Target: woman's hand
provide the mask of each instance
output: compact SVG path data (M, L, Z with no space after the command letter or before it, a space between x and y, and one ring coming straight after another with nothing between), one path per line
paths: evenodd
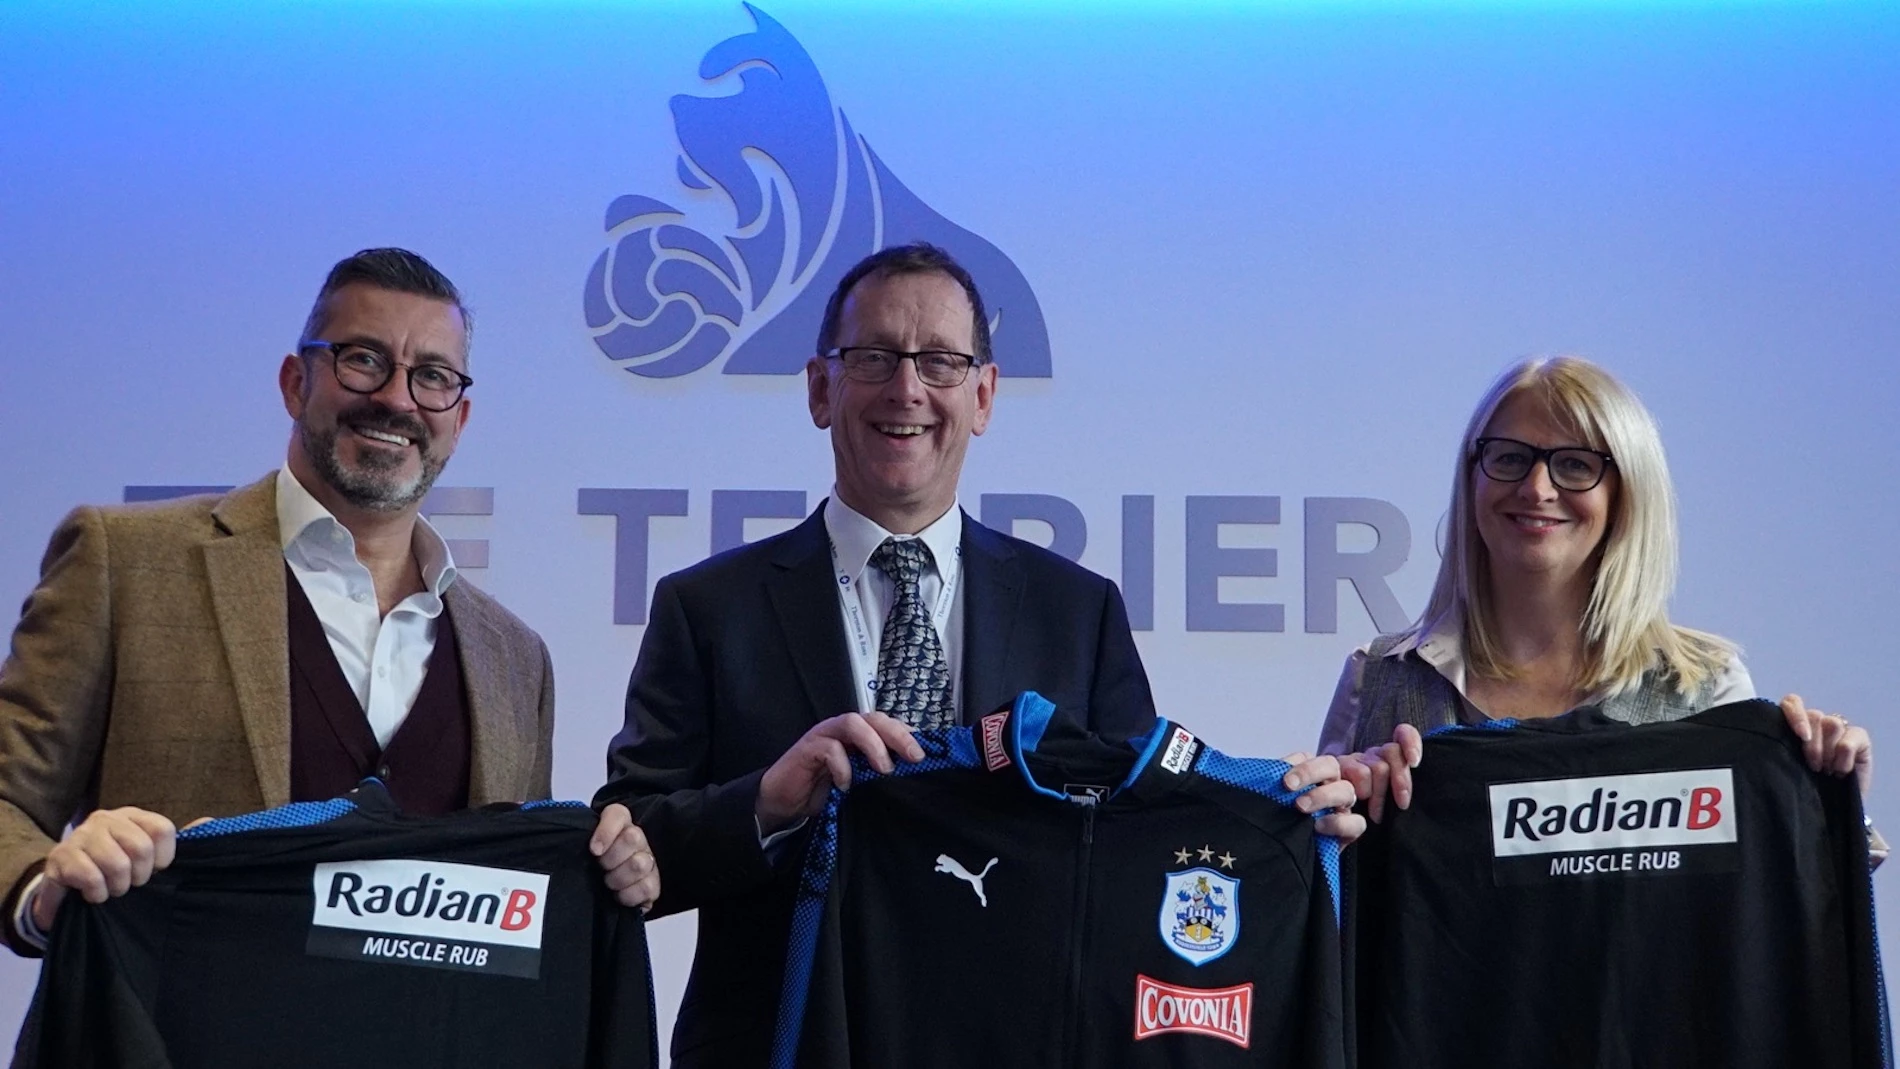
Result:
M1353 784L1358 799L1368 802L1368 814L1374 823L1382 821L1388 799L1400 809L1409 808L1413 787L1411 770L1422 762L1422 738L1416 727L1402 723L1395 729L1393 741L1357 754L1340 755L1341 777Z
M1300 811L1317 816L1317 828L1321 833L1338 838L1342 846L1349 845L1365 831L1365 819L1352 812L1356 789L1341 777L1344 759L1330 756L1309 757L1304 753L1295 753L1285 759L1293 768L1283 777L1283 785L1290 790L1297 790L1310 785L1314 788L1300 796L1295 804Z
M1846 718L1807 708L1799 695L1789 694L1779 702L1791 729L1802 742L1807 763L1813 771L1843 776L1851 772L1855 774L1861 794L1865 799L1871 787L1872 765L1872 743L1867 731L1848 722Z

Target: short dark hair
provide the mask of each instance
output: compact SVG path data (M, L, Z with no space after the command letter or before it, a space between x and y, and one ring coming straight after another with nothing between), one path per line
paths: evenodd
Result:
M459 291L445 275L420 255L401 248L388 247L362 250L338 262L330 271L318 293L299 340L300 349L310 342L318 340L330 297L346 286L359 283L390 291L428 297L451 304L460 313L466 335L472 335L472 315L463 303Z
M843 276L829 298L820 327L817 350L821 355L835 347L844 301L856 284L867 278L940 272L958 283L965 293L973 310L974 363L980 366L992 360L990 328L983 301L969 272L943 248L921 242L887 247L862 259Z

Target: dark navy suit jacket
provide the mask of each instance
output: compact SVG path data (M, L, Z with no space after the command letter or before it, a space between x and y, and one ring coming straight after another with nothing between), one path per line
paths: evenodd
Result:
M858 705L821 506L791 531L728 552L660 580L629 687L624 724L608 755L609 780L595 803L626 802L645 831L658 860L662 889L655 916L699 909L697 953L672 1040L675 1067L746 1067L766 1064L780 986L802 841L766 855L757 838L754 808L762 772L812 726ZM965 724L1006 704L1023 690L1035 689L1085 726L1113 739L1146 731L1155 714L1151 691L1131 635L1122 596L1112 582L1040 547L983 527L964 514L962 544L964 627L960 695Z

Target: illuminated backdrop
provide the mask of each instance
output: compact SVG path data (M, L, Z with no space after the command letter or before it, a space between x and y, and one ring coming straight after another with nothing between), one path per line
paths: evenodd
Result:
M829 278L879 242L928 236L969 260L993 302L1004 377L992 430L970 450L964 506L1122 582L1162 708L1231 752L1276 754L1311 745L1343 655L1423 607L1458 434L1479 391L1506 362L1529 353L1581 352L1638 388L1661 420L1684 507L1679 619L1738 639L1764 692L1798 691L1900 747L1893 686L1900 511L1889 475L1900 438L1900 13L1874 3L960 4L477 2L13 3L0 6L0 603L25 597L51 527L71 505L252 480L280 462L287 430L274 378L327 265L364 245L400 244L426 253L464 288L476 313L472 423L432 505L469 573L544 634L559 673L556 792L586 798L597 784L654 579L720 548L788 526L828 490L828 439L809 425L800 376ZM670 1018L690 950L690 922L666 921L654 932L663 1016ZM31 988L32 966L0 963L0 1019L14 1020ZM1875 817L1900 826L1891 775L1871 802Z

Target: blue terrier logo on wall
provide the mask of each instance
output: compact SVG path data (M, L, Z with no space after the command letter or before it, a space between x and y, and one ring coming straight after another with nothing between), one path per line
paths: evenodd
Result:
M825 301L839 278L862 256L891 245L923 240L944 247L972 273L992 316L993 351L1001 373L1025 378L1052 375L1048 335L1036 297L1019 269L994 245L939 215L898 180L834 105L810 55L779 23L748 3L757 30L716 44L703 58L699 74L710 83L736 73L741 91L716 97L675 96L671 102L681 152L676 169L682 186L723 196L734 221L725 232L707 233L688 224L686 213L654 198L633 194L617 197L606 211L607 246L592 266L584 298L585 319L601 352L636 375L658 378L681 376L723 360L723 374L795 374L812 355Z

